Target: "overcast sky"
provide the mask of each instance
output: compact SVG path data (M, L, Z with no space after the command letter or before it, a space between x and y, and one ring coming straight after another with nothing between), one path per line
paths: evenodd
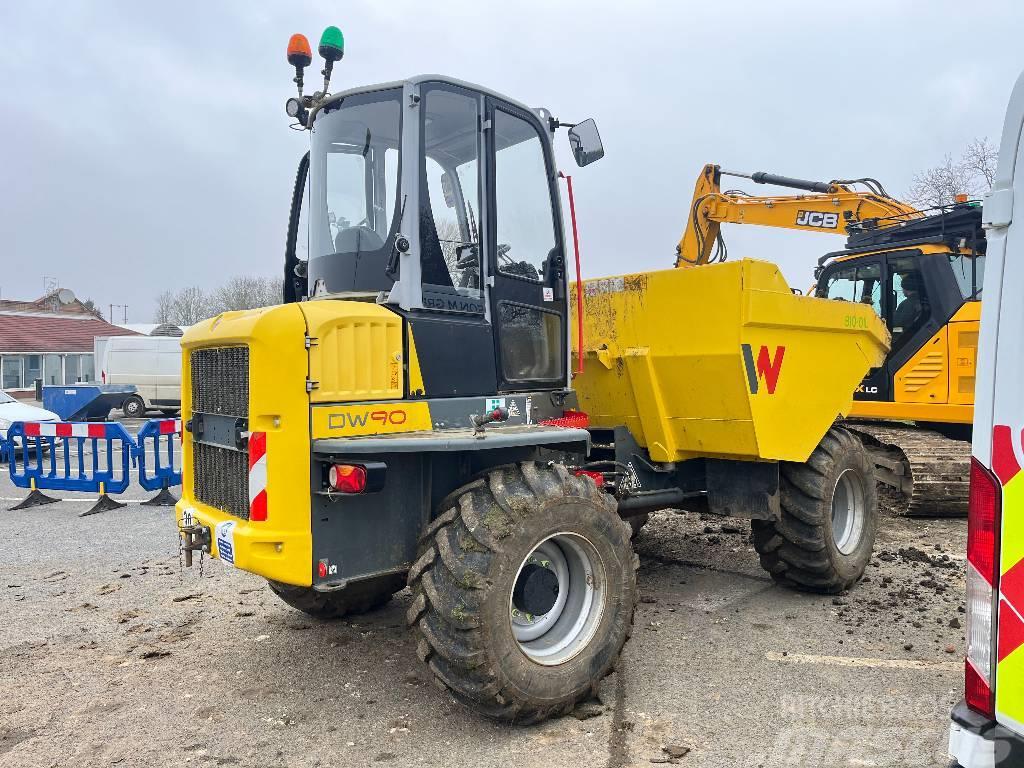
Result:
M100 305L128 304L129 321L149 322L157 293L194 284L212 286L235 274L276 275L280 270L291 185L308 137L289 129L282 103L294 92L284 50L290 33L302 31L315 43L324 25L337 24L346 36L346 54L332 82L335 89L437 72L480 83L572 122L593 116L600 128L608 155L587 169L575 169L561 134L557 146L563 168L573 171L586 277L668 267L682 230L696 175L706 161L745 171L763 170L815 179L875 176L897 195L905 192L914 173L960 151L976 135L997 140L1010 88L1024 65L1024 5L1020 2L911 2L863 0L857 4L744 0L727 2L514 2L383 0L332 2L48 2L0 3L0 118L3 140L0 144L0 296L30 299L40 295L45 275ZM725 232L732 257L754 256L778 261L792 285L807 286L815 257L842 244L840 238L733 227Z

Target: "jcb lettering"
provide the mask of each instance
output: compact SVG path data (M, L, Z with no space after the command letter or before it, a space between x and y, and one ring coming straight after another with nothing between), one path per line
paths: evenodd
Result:
M831 229L837 229L839 221L839 214L835 212L827 213L812 211L799 211L796 220L796 225L800 226Z

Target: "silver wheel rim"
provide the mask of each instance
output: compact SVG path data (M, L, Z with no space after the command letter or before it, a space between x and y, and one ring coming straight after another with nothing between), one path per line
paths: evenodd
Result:
M565 532L552 535L540 542L520 564L509 600L510 622L513 634L521 651L534 662L548 666L565 663L580 653L594 637L605 608L606 596L606 580L603 562L592 543L578 534ZM550 570L557 580L558 593L553 605L541 615L531 614L515 603L515 588L528 565Z
M864 489L854 469L847 469L840 474L833 493L831 515L833 540L837 548L842 554L849 555L857 549L862 538L865 518L864 502Z

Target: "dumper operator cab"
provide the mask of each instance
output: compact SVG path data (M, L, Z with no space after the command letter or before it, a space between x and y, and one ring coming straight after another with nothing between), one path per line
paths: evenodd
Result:
M863 573L873 546L876 508L870 465L859 444L833 425L869 366L879 363L889 338L870 308L794 296L774 265L746 261L694 270L669 270L590 281L579 296L569 290L553 135L565 126L576 163L587 166L605 153L593 120L566 126L547 112L460 80L432 75L329 94L330 75L344 53L342 32L330 26L319 42L325 84L311 95L303 95L303 73L313 57L307 40L294 35L287 51L299 93L285 105L294 127L310 133L310 149L299 164L287 234L283 305L218 315L195 325L183 336L183 490L176 514L186 561L197 552L259 576L290 606L323 620L369 610L410 586L406 618L436 682L456 699L493 718L532 722L570 711L613 667L630 632L638 596L631 536L651 510L699 500L716 513L754 519L754 545L774 579L794 587L832 593L852 586ZM792 507L791 476L804 483L799 510ZM571 338L586 369L570 370ZM710 327L698 336L677 331L701 323ZM838 358L826 370L819 363L827 352Z
M393 310L408 322L419 349L431 352L419 358L425 389L432 396L457 396L568 389L566 257L552 137L560 123L544 109L535 110L483 88L441 76L423 76L400 82L332 94L307 113L312 147L299 166L288 243L298 243L307 233L297 231L302 218L308 220L308 261L300 260L293 245L286 255L285 299L295 301L328 297L372 301ZM596 128L590 120L586 126L570 126L570 136L581 163L591 162L604 154Z

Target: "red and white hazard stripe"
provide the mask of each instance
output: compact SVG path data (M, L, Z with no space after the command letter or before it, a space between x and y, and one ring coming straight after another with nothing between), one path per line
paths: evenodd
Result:
M180 419L165 419L159 421L159 434L181 434L182 430L182 423Z
M24 422L24 432L25 436L38 437L44 436L51 437L65 437L104 438L108 437L107 424L103 423L77 423L55 422Z
M249 491L250 521L265 521L267 517L267 436L265 432L251 432L248 443L249 457Z

